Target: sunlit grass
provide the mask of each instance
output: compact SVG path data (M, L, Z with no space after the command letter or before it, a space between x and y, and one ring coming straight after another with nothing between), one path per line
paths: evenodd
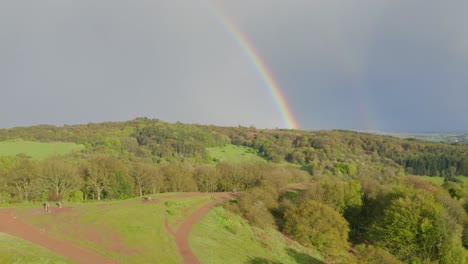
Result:
M54 264L77 263L43 247L37 245L25 240L18 238L2 233L0 233L0 263L10 263L12 264L17 263L46 264Z
M202 263L253 263L320 263L321 256L315 250L301 246L295 242L287 238L275 229L262 230L262 229L250 226L248 222L241 217L231 212L226 210L222 206L218 206L213 209L198 223L194 227L189 240L191 246L197 256Z
M252 162L261 161L266 161L260 156L259 156L255 150L251 148L243 146L239 146L230 144L224 146L207 148L207 151L210 157L212 157L215 161L236 162L243 162L254 161Z
M0 142L0 156L15 156L19 154L24 154L34 159L43 159L47 158L51 156L59 155L63 155L72 152L72 151L84 149L84 146L73 143L58 142L48 143L18 140L8 141Z

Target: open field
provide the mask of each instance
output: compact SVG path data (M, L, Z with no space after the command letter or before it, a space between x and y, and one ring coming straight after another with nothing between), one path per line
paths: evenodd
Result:
M272 229L264 230L250 226L246 220L239 216L226 210L222 206L218 206L213 209L199 222L194 227L190 237L189 241L195 253L202 263L249 263L253 264L258 263L321 263L321 257L319 253L310 249L301 246L297 243L287 238L276 230Z
M197 193L173 193L153 195L153 200L143 202L140 198L116 202L101 202L89 204L81 204L60 208L54 206L49 214L39 207L26 207L5 210L13 210L12 215L31 225L42 232L82 248L96 253L117 263L181 263L182 259L175 242L180 226L197 211L204 206L214 201L213 194Z
M73 143L56 142L52 143L46 143L29 141L17 140L8 141L0 142L0 156L14 156L21 153L30 156L34 159L44 159L51 156L58 155L63 155L72 152L72 151L84 149L84 146Z
M0 261L2 257L9 263L24 263L64 263L86 262L92 260L101 263L215 263L221 261L231 263L265 263L265 261L278 261L270 263L314 263L320 259L320 255L288 239L272 228L266 231L251 226L239 216L216 205L232 197L232 193L165 193L153 195L153 200L144 200L137 198L123 201L99 202L87 204L66 204L62 208L52 207L50 212L46 212L39 205L0 209L0 231L17 237L0 233ZM40 262L29 262L32 257ZM24 249L28 254L19 255ZM4 243L12 246L1 247Z
M444 183L444 179L443 177L439 177L423 176L418 176L427 181L434 183L438 185L442 185ZM464 183L468 183L468 177L458 176L457 178L464 182Z
M254 149L248 147L229 144L221 147L215 147L207 148L208 153L214 160L221 161L237 162L260 161L266 161L256 153Z
M43 264L53 264L78 263L74 261L66 258L54 252L28 241L8 235L4 233L0 233L0 263L20 263Z

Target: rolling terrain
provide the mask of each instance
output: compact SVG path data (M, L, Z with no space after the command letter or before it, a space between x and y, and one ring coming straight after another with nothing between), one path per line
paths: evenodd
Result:
M39 206L1 209L0 231L8 234L2 234L0 242L9 243L9 247L3 248L3 259L25 260L36 258L38 263L182 263L214 263L202 253L198 252L199 247L190 247L189 242L195 237L202 240L199 245L212 239L211 235L217 235L231 228L220 222L212 224L211 208L234 196L229 193L169 193L153 195L151 200L133 199L120 202L109 202L89 204L73 204L60 207L53 207L49 213ZM268 257L267 251L262 250L265 243L279 243L286 255L286 245L295 247L296 253L306 257L312 251L284 238L276 231L272 229L267 232L274 240L268 239L251 234L247 237L240 236L236 239L242 244L242 240L256 246L260 252L250 251L250 247L239 247L246 250L245 259L274 259L278 256ZM234 223L251 233L247 223L234 214L227 214L223 220ZM197 228L196 232L192 232L193 227L199 223L215 229L217 234ZM221 252L217 251L223 259L231 256ZM216 207L213 211L217 215L223 207ZM20 251L25 248L31 248L27 255ZM234 245L226 242L226 248ZM217 246L224 246L219 241Z
M27 261L35 257L43 263L358 263L439 263L468 263L468 219L466 211L468 198L468 145L457 143L433 142L340 130L328 131L274 130L250 128L173 124L153 119L139 118L131 121L57 127L41 126L0 129L0 208L0 231L4 242L17 246L4 249L2 256L7 260ZM52 205L51 212L45 212L41 205L46 202Z

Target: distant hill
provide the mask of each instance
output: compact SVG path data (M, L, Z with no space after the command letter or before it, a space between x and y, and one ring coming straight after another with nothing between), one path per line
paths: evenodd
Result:
M414 139L435 142L461 143L468 143L468 133L457 133L443 134L445 133L438 134L434 133L434 134L430 133L426 134L426 133L417 134L405 133L378 133L384 135L388 135L400 138L409 139L407 138Z

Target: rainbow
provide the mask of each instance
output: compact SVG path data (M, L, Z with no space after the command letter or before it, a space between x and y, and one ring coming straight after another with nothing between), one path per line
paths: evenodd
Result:
M231 20L219 10L212 5L209 5L207 2L203 1L208 8L221 23L223 26L235 41L241 49L247 56L260 76L278 108L281 114L285 126L290 129L299 129L300 126L279 85L273 77L270 71L256 50L254 46Z

